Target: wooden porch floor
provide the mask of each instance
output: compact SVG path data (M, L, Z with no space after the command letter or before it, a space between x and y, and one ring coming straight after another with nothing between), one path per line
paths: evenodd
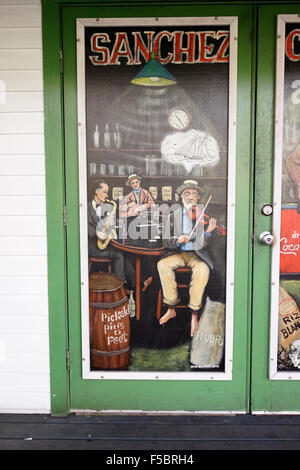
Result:
M98 450L109 451L152 450L177 452L185 450L300 450L300 415L238 415L232 416L158 415L143 415L105 414L83 415L70 414L66 417L56 417L48 415L0 414L0 450Z

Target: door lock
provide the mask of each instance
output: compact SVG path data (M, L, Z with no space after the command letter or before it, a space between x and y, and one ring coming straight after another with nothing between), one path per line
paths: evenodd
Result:
M274 241L274 237L270 232L266 231L264 231L259 235L259 239L261 242L262 243L266 245L272 245Z
M270 216L273 212L273 208L271 204L263 204L261 208L261 213L266 216Z

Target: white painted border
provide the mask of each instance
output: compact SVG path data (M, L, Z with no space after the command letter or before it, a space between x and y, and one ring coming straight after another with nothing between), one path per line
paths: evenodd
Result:
M88 379L166 380L232 380L233 343L234 291L235 203L236 169L236 126L237 104L237 51L238 17L189 17L177 18L168 17L164 18L93 18L77 19L77 79L78 109L78 142L79 166L80 245L81 291L82 355L82 379ZM85 27L92 26L136 26L143 26L164 25L162 26L187 25L230 25L229 93L228 128L228 171L227 218L228 222L227 239L226 294L226 310L225 329L226 333L225 348L225 372L164 372L147 371L143 372L117 371L90 371L89 317L88 278L87 193L86 154L86 122L85 83L85 50L84 45Z
M281 225L282 169L283 129L284 101L285 49L285 37L286 23L300 23L298 15L277 15L277 36L276 59L276 78L275 109L274 140L274 164L273 187L273 225L272 229L275 241L272 247L271 266L271 294L270 317L269 374L269 379L274 380L300 380L300 372L296 371L291 372L287 371L278 371L277 366L278 344L278 337L279 333L278 326L278 309L279 299L280 269L280 243Z

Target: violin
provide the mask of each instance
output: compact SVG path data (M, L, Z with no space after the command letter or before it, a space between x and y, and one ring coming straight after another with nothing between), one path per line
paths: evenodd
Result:
M194 221L198 220L198 219L201 215L201 211L200 207L196 206L192 206L188 211L188 215L191 220ZM216 231L218 235L224 236L227 234L227 230L225 226L223 225L217 225L216 227ZM198 221L203 225L207 225L209 221L212 217L208 215L205 211L202 215L201 219Z

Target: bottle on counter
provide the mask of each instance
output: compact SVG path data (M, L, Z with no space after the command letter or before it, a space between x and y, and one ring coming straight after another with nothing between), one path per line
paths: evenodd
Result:
M130 293L129 301L128 302L129 314L131 318L135 317L135 301L133 297L133 290L131 290Z

